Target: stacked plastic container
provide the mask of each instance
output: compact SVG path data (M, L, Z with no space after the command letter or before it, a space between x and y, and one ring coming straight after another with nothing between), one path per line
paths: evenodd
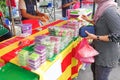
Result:
M22 33L26 35L27 36L31 35L32 33L32 24L21 24Z
M70 28L70 29L74 30L74 37L78 37L79 36L78 32L79 34L79 29L81 26L81 22L79 22L76 20L68 20L67 24L62 26L62 27L66 28Z
M43 64L46 60L46 47L43 45L37 45L34 47L34 51L38 54L39 54L40 60L40 64Z
M27 66L28 64L28 60L29 52L25 50L20 50L22 51L18 52L18 60L21 66Z
M29 57L28 62L29 66L31 69L35 69L39 68L41 63L40 62L40 58L39 54L38 54L34 52L35 53L32 53Z

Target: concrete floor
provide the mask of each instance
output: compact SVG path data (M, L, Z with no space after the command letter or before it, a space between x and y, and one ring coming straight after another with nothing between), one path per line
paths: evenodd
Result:
M77 76L75 79L72 80L93 80L92 73L91 68L90 70L90 65L87 65L85 70L82 70L82 68L79 72L78 78ZM110 74L109 79L110 80L120 80L120 64L118 67L114 68Z

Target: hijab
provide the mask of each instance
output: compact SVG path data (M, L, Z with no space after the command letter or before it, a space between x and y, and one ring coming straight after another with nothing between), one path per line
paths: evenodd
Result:
M116 4L113 0L95 0L95 1L98 5L98 7L96 11L93 19L95 22L96 23L98 19L102 16L103 12L108 8L112 6L117 6L117 2Z

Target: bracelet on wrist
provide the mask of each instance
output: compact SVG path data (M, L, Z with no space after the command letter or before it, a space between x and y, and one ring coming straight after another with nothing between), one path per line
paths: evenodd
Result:
M97 40L100 40L100 36L97 36Z

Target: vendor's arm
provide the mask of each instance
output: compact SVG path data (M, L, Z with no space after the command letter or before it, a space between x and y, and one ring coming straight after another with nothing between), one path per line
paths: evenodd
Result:
M22 16L29 19L40 19L40 16L35 16L30 14L26 12L26 9L20 9L21 13Z
M41 17L45 17L48 21L49 20L49 16L44 13L42 13L37 10L36 9L36 14Z
M76 3L76 1L71 1L73 2L70 2L66 4L62 5L62 9L63 8L67 7Z
M42 21L46 21L47 20L43 17L37 15L36 17L36 15L32 15L28 13L27 14L26 7L24 0L19 0L19 8L22 16L29 19L38 19Z
M36 19L40 20L44 22L46 22L46 19L44 17L37 15L32 15L28 13L27 13L25 9L20 9L21 11L21 15L26 18L31 19Z

